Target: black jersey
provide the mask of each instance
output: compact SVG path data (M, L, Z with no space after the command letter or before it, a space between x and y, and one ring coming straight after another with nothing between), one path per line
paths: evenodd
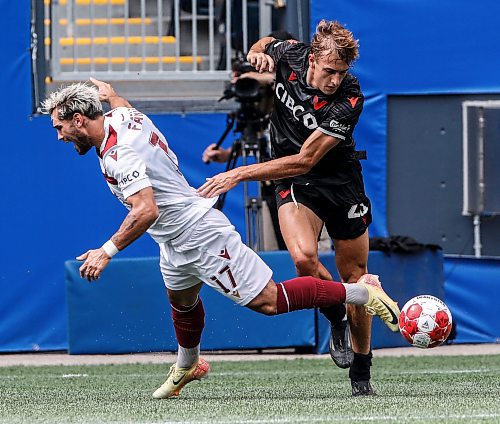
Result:
M359 162L354 158L355 146L352 134L363 107L364 98L356 78L348 72L340 86L333 95L326 95L319 90L309 86L306 81L310 48L301 42L276 40L266 46L266 53L272 57L276 66L276 77L274 99L274 108L271 118L271 136L273 157L278 158L298 153L306 140L316 129L341 141L333 148L306 174L287 179L295 183L332 184L342 184L350 181L354 172L359 172L360 168Z

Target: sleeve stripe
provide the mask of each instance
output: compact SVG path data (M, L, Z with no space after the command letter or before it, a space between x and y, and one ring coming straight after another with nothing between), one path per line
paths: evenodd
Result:
M325 134L332 136L341 140L345 140L346 139L345 135L340 134L331 132L321 127L318 127L317 130L318 130Z

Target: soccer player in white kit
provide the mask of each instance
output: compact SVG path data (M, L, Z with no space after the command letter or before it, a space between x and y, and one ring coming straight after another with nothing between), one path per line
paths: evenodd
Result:
M86 84L76 83L52 93L43 104L44 111L50 115L59 140L72 143L79 154L83 155L95 146L103 174L111 191L130 211L116 233L100 248L90 250L76 258L85 262L80 268L80 276L90 281L97 280L113 256L147 231L160 247L160 266L172 309L172 318L179 347L177 361L171 367L164 384L153 393L153 397L160 399L178 396L182 388L191 381L200 379L208 373L209 365L200 355L200 343L204 322L204 312L199 290L204 282L240 305L267 315L275 315L301 309L329 306L341 303L364 305L368 313L379 315L392 331L398 331L399 309L395 302L384 292L376 275L365 274L356 284L344 284L311 277L300 277L277 284L272 279L272 271L255 252L242 243L240 236L222 212L212 208L215 200L199 197L180 172L177 158L165 138L148 117L135 109L124 99L118 96L109 84L92 79L97 88ZM109 113L103 114L101 101L108 101L113 109Z

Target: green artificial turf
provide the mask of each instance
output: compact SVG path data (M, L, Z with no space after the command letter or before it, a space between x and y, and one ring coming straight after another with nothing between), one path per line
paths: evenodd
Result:
M135 364L126 365L13 367L0 368L0 423L215 423L219 424L318 423L500 423L500 355L457 357L410 357L373 359L372 380L378 395L373 397L352 398L347 371L336 368L329 360L319 359L278 360L241 362L213 362L209 378L200 382L192 382L184 389L179 398L159 401L151 398L151 394L164 380L169 365Z

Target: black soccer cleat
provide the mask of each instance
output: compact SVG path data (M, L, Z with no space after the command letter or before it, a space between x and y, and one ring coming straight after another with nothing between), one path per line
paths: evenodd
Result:
M376 393L373 389L371 385L369 380L356 381L352 380L351 379L352 392L352 396L372 396L376 395Z
M352 365L354 358L354 354L352 349L351 338L348 321L344 320L339 323L331 324L331 332L329 346L329 353L334 363L340 368L346 369Z

